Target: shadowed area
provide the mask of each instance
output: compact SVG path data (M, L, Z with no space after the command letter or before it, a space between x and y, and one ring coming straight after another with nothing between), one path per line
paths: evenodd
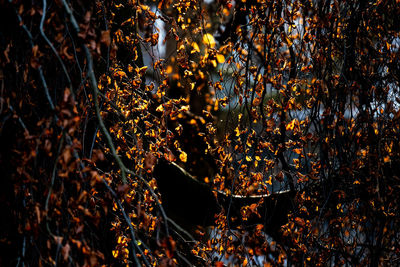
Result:
M267 195L250 196L228 195L221 192L215 192L208 185L197 180L178 165L161 160L155 167L154 172L165 209L168 216L184 227L189 230L194 229L196 225L205 226L209 226L214 225L214 215L222 210L229 211L229 218L238 218L231 224L232 226L240 224L245 227L251 226L257 224L263 224L265 232L270 235L275 239L279 239L279 231L282 225L286 223L288 213L293 210L293 198L297 192L285 191ZM256 203L260 203L257 210L258 214L254 213L249 216L246 221L241 220L240 210L244 207L249 206Z

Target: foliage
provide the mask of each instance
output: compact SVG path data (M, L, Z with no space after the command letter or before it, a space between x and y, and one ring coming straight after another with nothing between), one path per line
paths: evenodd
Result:
M219 1L175 0L151 1L19 1L0 1L1 156L2 224L1 244L3 265L127 265L164 266L187 265L362 265L396 265L400 251L399 245L400 133L399 65L400 47L399 1L281 1L265 0ZM193 180L174 187L184 206L189 206L190 186L198 186L208 199L194 199L193 207L204 207L214 214L212 230L196 226L183 214L174 214L163 197L161 184L174 184L174 170ZM209 219L194 224L209 226ZM156 174L155 167L168 166Z

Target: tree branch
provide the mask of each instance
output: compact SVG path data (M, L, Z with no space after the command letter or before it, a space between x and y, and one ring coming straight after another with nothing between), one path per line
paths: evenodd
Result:
M293 198L297 192L288 190L270 194L252 196L230 195L220 191L215 191L208 185L199 181L175 163L167 162L161 159L155 167L154 172L158 187L162 197L164 206L168 216L174 219L189 230L193 229L196 225L209 226L215 224L214 215L223 209L227 209L229 205L232 205L232 217L238 218L237 222L246 225L261 224L265 224L265 231L275 238L280 228L287 220L287 215L293 208ZM260 216L253 216L242 222L240 212L241 208L255 203L261 203L258 209Z

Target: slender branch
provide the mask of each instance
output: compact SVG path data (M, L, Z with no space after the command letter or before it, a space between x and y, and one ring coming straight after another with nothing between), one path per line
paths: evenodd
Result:
M57 165L59 157L64 141L65 132L63 130L63 133L61 137L57 151L57 154L55 160L54 167L53 165L52 175L50 187L46 198L45 205L46 216L47 216L48 206L49 201L53 188L55 180L56 175Z
M161 206L161 202L158 197L155 193L151 186L149 184L143 177L132 171L126 168L126 171L130 174L135 176L139 178L146 186L155 200L158 207L159 208L164 220L164 222L166 229L166 233L168 237L169 235L168 222L168 218L162 205Z
M88 66L88 70L89 82L92 90L96 116L101 130L106 139L107 144L111 152L121 171L122 182L125 184L127 183L126 172L126 168L117 153L113 142L110 134L105 125L100 113L100 109L98 101L98 94L99 94L97 81L94 73L93 64L93 60L90 52L88 47L84 44L82 44L85 54ZM62 0L64 7L70 18L70 21L74 29L76 36L80 31L79 26L72 11L68 5L65 0Z
M170 218L167 218L168 222L169 222L178 230L183 233L188 237L190 238L192 242L195 242L195 240L191 234L190 234L185 230L181 227L174 221Z
M30 133L29 132L25 124L21 118L21 117L17 115L18 119L18 121L26 133ZM15 113L16 113L14 109L10 103L8 106L11 111Z
M50 105L51 110L54 111L55 109L54 103L53 102L50 96L49 91L46 80L45 80L43 72L42 66L39 66L38 69L40 79L47 99ZM28 39L30 43L32 49L34 48L33 37L30 31L23 22L21 17L17 10L15 9L14 9L19 22L21 26L28 36Z
M88 65L88 74L90 83L93 93L93 99L95 106L95 111L101 130L105 137L112 154L118 165L121 171L122 181L123 183L127 183L126 172L137 177L144 183L152 195L155 200L164 219L164 223L166 228L166 234L169 235L168 222L166 214L163 207L162 208L161 202L147 181L141 176L125 167L121 159L117 154L116 150L111 137L102 119L99 106L97 97L99 93L98 87L93 68L93 61L88 47L84 44L82 44L85 54ZM69 14L71 22L76 34L78 34L80 30L72 11L69 7L65 0L61 0L67 13Z
M145 261L146 266L151 266L151 265L147 260L144 253L143 252L137 244L137 242L135 236L135 232L133 228L132 223L129 217L126 213L120 201L119 200L117 195L112 188L108 185L107 181L103 179L103 182L112 195L122 213L124 218L128 225L131 233L132 239L132 243L131 241L132 247L132 252L136 265L137 266L141 266L139 260L136 255L135 248L141 253L144 263Z
M113 142L111 136L106 127L104 123L100 113L100 109L98 101L98 87L93 68L93 61L88 47L83 43L83 49L84 49L88 65L88 72L90 84L92 89L94 105L95 105L95 111L99 124L101 130L106 139L107 144L111 152L121 171L122 182L125 184L127 183L126 172L126 168L117 153Z
M69 85L72 97L75 99L74 91L73 89L71 80L65 65L61 58L60 57L57 51L44 32L44 23L46 15L47 4L47 0L43 0L43 11L40 23L40 32L43 38L49 46L57 58L60 63L64 73L67 79L67 81Z

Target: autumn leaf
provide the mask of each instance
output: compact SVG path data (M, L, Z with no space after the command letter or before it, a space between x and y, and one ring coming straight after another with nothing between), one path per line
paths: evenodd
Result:
M299 125L299 121L297 119L293 119L290 123L286 125L286 130L294 130L296 126L297 128Z
M187 154L183 151L182 151L179 156L179 158L182 162L186 162L187 160Z
M0 10L1 30L0 104L2 156L0 162L4 187L2 216L16 225L3 227L2 243L11 244L16 255L2 258L2 266L13 265L17 259L34 266L63 265L70 262L93 266L123 266L262 265L266 266L305 265L345 265L348 261L368 265L384 265L399 258L398 243L400 170L399 122L400 110L398 63L399 53L398 1L307 1L187 1L162 0L156 3L133 0L122 0L117 2L87 1L60 1L39 5L21 1L9 1Z
M225 58L222 54L218 53L217 52L216 58L219 64L220 63L224 63L225 62Z
M194 42L191 44L193 49L191 52L192 53L199 53L200 51L200 49L197 43L195 42Z
M215 44L215 40L214 38L211 34L207 33L205 34L204 34L202 38L203 44L210 46L212 48L214 48L216 43Z
M111 41L110 30L105 30L107 31L102 31L101 34L100 42L104 44L108 47L111 45Z

